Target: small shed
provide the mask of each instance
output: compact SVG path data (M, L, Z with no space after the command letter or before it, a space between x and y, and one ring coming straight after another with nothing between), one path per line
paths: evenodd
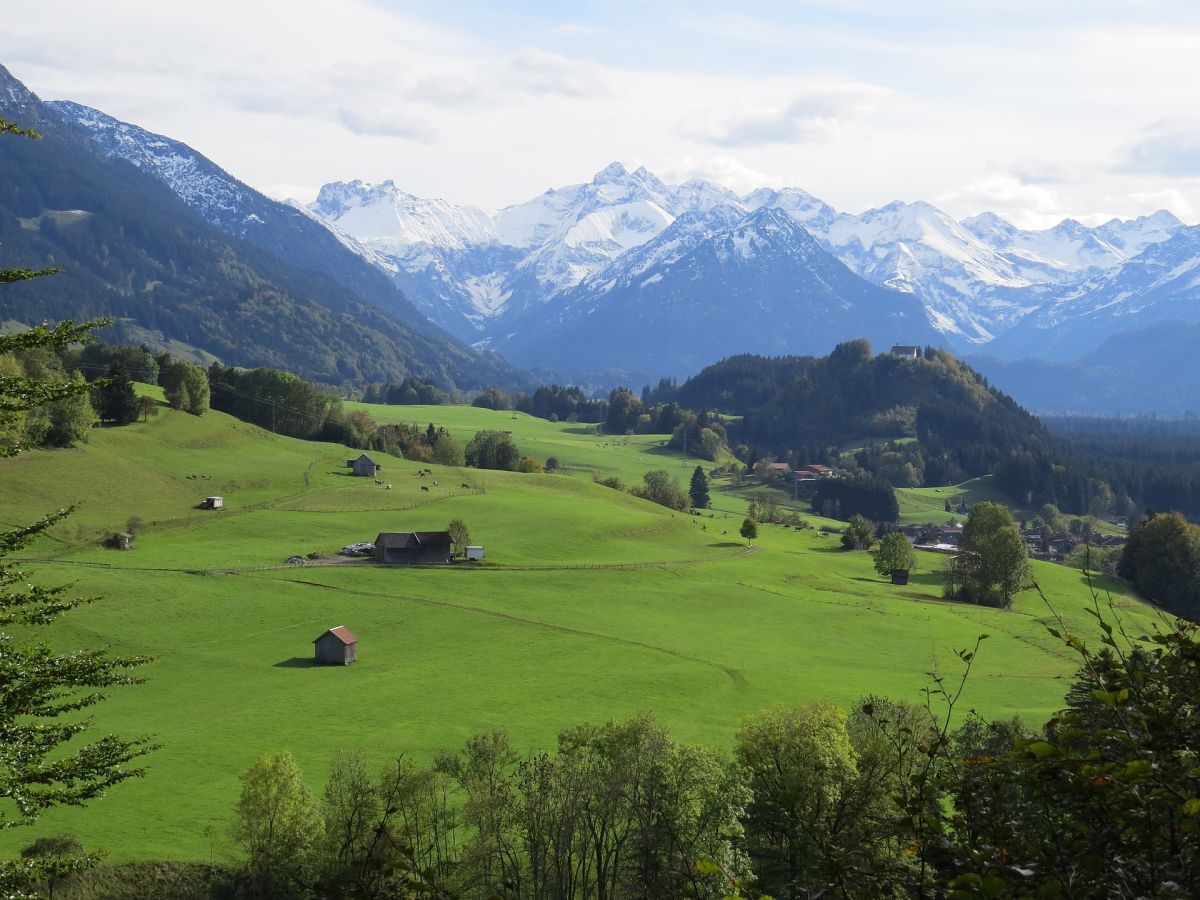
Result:
M891 569L891 583L894 585L907 585L909 582L909 569Z
M224 505L224 501L222 496L209 496L204 499L201 504L201 509L222 509Z
M346 464L351 470L351 475L362 477L375 477L379 472L382 467L364 452L357 459L347 460Z
M431 564L450 563L452 555L452 540L448 531L416 531L412 532L380 533L375 540L375 558L377 563L397 565L414 564Z
M315 660L318 664L329 665L348 665L356 661L357 655L357 637L344 626L337 626L327 630L313 641Z
M484 557L484 547L481 545L468 545L466 548L466 560L482 560Z

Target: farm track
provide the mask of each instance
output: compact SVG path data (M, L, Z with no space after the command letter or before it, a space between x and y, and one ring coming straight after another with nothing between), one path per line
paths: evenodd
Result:
M282 564L240 567L216 568L125 566L93 561L65 559L58 557L21 557L22 562L68 565L118 571L169 572L200 575L232 575L274 571L293 571L304 568L342 569L346 568L395 569L428 569L453 572L496 573L527 571L633 570L642 569L671 569L675 567L690 567L727 561L751 555L760 552L760 547L742 548L736 553L681 560L652 561L637 563L526 564L498 566L394 565L383 565L361 560L332 560L301 566Z
M657 645L607 634L510 614L466 604L462 604L411 595L361 591L303 579L288 578L283 580L296 584L341 593L392 600L398 600L481 615L519 624L542 628L561 633L590 638L652 651L717 669L727 675L737 687L744 688L747 682L743 673L738 669ZM257 577L251 574L242 577Z

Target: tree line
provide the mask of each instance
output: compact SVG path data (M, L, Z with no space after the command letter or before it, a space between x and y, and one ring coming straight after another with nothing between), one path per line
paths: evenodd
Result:
M959 676L934 675L923 706L869 695L846 711L820 700L766 710L745 718L728 753L679 741L652 715L565 728L551 751L519 753L503 730L480 733L422 763L399 751L380 767L358 751L336 754L321 794L311 794L295 761L286 753L262 756L244 775L231 829L242 862L228 874L230 891L239 896L510 898L757 897L777 898L1195 896L1200 886L1200 778L1188 751L1200 743L1200 719L1182 714L1200 690L1200 642L1195 625L1180 620L1130 642L1104 616L1096 650L1056 621L1049 630L1080 661L1061 710L1041 728L1017 720L993 721L954 712L984 638L960 654Z

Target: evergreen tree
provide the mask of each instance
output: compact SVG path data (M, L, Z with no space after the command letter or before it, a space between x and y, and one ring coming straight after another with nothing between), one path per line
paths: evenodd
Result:
M689 494L693 508L700 509L706 508L711 504L708 489L708 482L701 466L697 465L693 473L689 489Z
M113 657L100 650L83 650L57 654L48 645L18 638L7 631L14 626L25 636L92 598L68 598L66 586L32 585L29 574L10 563L11 554L26 547L70 513L62 509L34 523L0 534L0 831L34 824L47 809L62 805L80 806L103 795L106 789L145 771L129 764L154 748L145 738L127 740L109 734L88 744L83 737L94 727L91 718L75 715L105 699L98 689L139 682L129 671L147 661L139 657ZM60 403L86 394L90 387L78 380L48 385L26 377L11 375L0 378L0 421L47 402ZM0 896L22 896L39 881L93 864L94 857L66 858L40 855L17 861L0 861ZM51 329L43 327L0 337L0 356L17 349L62 346L89 339L94 322L82 326L67 321ZM5 453L10 456L20 448L9 448Z
M103 421L119 426L135 422L140 414L140 406L128 370L121 365L115 365L110 368L107 382L97 392L98 413Z

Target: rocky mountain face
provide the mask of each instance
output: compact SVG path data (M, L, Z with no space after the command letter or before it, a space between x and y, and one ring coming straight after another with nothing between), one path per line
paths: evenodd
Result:
M877 345L934 343L938 339L916 298L866 282L829 254L797 221L778 207L763 207L751 213L724 204L708 211L684 213L657 236L626 253L564 293L551 308L529 310L512 320L511 330L495 342L496 349L514 361L557 368L613 368L636 373L697 371L709 360L728 355L730 346L758 354L821 353L847 335L865 336Z
M800 188L760 189L743 196L701 179L670 186L643 168L630 172L615 162L586 183L565 187L495 213L412 197L389 182L375 187L356 182L326 185L311 211L386 259L385 265L431 318L459 337L529 359L555 356L556 332L588 307L593 325L621 329L623 324L597 313L611 298L618 309L631 303L630 273L644 268L649 257L664 252L655 243L682 239L670 225L682 220L689 248L699 233L693 226L712 213L716 222L770 208L788 215L826 252L863 280L919 300L935 341L964 349L991 347L1004 354L1012 344L997 338L1049 317L1054 306L1075 297L1084 284L1127 263L1181 231L1183 224L1168 211L1091 228L1070 220L1043 231L1022 230L989 212L958 222L929 203L894 203L858 214L841 213ZM696 313L719 315L722 298L701 287L687 289ZM605 333L596 337L614 345L618 336ZM775 304L778 298L761 297L764 306ZM771 283L767 273L757 283Z

